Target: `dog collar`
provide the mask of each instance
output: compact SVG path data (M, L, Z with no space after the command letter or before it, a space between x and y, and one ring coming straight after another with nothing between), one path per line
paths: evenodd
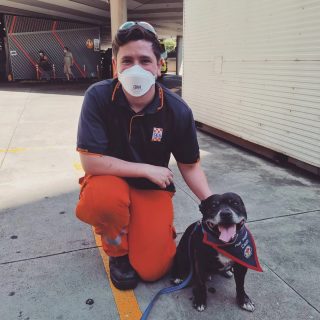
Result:
M237 233L233 241L228 243L223 242L217 237L213 234L209 232L201 224L203 235L203 243L210 246L217 251L235 262L255 271L261 272L263 271L261 267L258 259L256 247L254 239L251 233L244 224Z

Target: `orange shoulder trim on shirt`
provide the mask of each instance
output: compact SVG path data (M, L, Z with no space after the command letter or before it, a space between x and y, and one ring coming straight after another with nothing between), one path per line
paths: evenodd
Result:
M160 105L157 109L158 111L162 109L164 104L164 95L163 90L159 85L159 93Z
M117 84L116 84L112 94L112 101L114 101L115 95L117 91L120 86L120 82L118 80Z
M87 149L78 148L76 149L79 153L93 156L102 157L104 156L101 154L92 153L87 150Z

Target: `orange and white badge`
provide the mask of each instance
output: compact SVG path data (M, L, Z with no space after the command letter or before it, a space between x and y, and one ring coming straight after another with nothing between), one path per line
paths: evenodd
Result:
M163 128L158 128L154 127L153 130L152 138L151 140L156 142L160 142L162 138L163 130Z

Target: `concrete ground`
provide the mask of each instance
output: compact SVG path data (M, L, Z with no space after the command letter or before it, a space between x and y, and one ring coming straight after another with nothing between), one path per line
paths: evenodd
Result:
M82 174L78 156L75 150L77 123L84 92L88 84L81 83L67 84L0 84L0 302L0 320L89 320L137 319L157 291L170 285L167 277L155 283L140 283L131 296L119 294L111 289L102 257L90 227L77 220L74 215L74 209L78 196L78 179ZM214 193L234 191L242 196L247 207L250 228L256 239L260 260L264 273L249 271L246 280L247 292L255 303L256 311L252 314L239 309L235 303L235 286L233 280L215 276L209 285L215 287L217 292L208 296L208 307L202 314L193 309L191 303L191 288L162 296L155 305L149 318L157 320L204 319L257 319L262 320L291 319L320 319L320 284L319 267L320 183L305 175L283 168L220 140L199 132L199 139L202 155L202 164ZM170 168L174 171L177 190L174 200L176 228L180 236L188 225L199 218L198 202L186 186L178 172L176 165L173 161Z

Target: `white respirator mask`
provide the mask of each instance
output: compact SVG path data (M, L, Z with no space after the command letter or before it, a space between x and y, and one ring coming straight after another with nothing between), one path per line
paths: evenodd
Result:
M121 72L118 72L118 78L122 85L125 90L131 95L135 97L139 97L144 95L150 89L153 84L155 84L156 76L151 73L151 72L146 70L139 65L135 65Z

